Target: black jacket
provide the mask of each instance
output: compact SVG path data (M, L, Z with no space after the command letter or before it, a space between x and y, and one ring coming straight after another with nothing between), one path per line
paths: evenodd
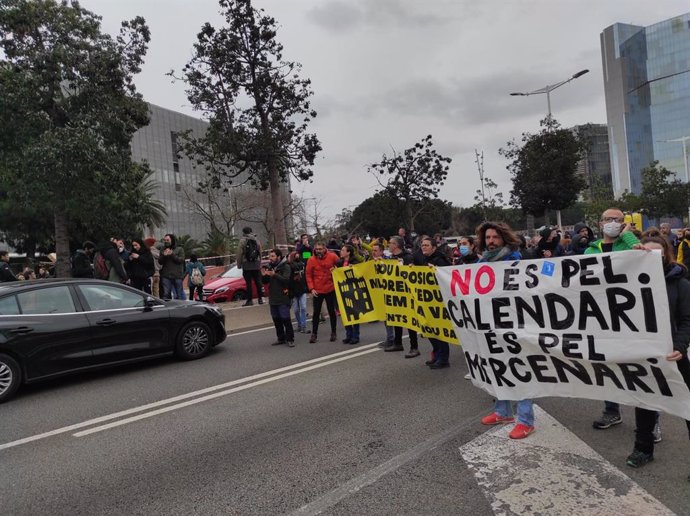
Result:
M11 270L8 263L4 261L0 261L0 282L4 282L17 281L17 278Z
M72 276L76 278L92 278L94 277L91 259L85 252L83 249L78 249L72 257Z
M414 263L414 259L413 254L406 250L403 250L400 254L396 255L394 255L390 258L397 260L403 264L404 265L409 265Z
M451 265L451 263L447 256L441 251L437 248L431 256L422 255L422 259L421 263L416 263L419 265L428 265L443 266L447 266Z
M268 283L268 296L270 305L290 305L291 301L289 290L289 286L291 274L291 267L284 258L276 264L270 264L268 267L269 270L274 270L275 274L271 276L262 276L263 283Z
M306 280L305 262L298 260L289 264L291 269L291 275L289 285L289 289L291 297L298 297L308 292L308 288Z
M666 267L665 273L673 342L673 348L687 356L688 349L688 345L690 341L690 281L685 279L686 271L685 267L675 264Z
M153 275L155 271L154 260L153 256L150 250L146 249L142 249L139 253L133 251L130 255L128 260L125 265L125 267L129 277L136 280L143 280L147 279ZM139 254L138 258L134 259L132 258L132 254Z

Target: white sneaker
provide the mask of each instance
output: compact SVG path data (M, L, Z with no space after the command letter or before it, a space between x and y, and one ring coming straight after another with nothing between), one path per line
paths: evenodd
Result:
M464 377L464 379L469 380L472 378L470 373L467 373Z

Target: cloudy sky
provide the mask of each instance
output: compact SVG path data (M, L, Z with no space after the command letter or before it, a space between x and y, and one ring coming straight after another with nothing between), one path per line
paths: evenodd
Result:
M278 39L285 45L285 58L303 63L303 75L312 79L317 117L310 128L319 135L324 149L317 161L313 183L294 185L292 190L323 199L324 215L333 216L344 208L352 208L374 193L378 183L367 171L367 164L378 161L383 153L408 148L428 134L432 134L439 152L454 159L441 197L461 206L469 206L479 185L474 149L484 152L485 174L496 181L507 199L511 185L505 162L497 150L524 131L535 132L547 111L545 95L512 98L508 92L533 90L562 81L581 69L591 72L551 93L553 115L566 127L578 124L606 122L599 36L604 28L617 22L647 25L687 12L688 1L672 0L422 0L255 0L254 4L268 11L280 24ZM206 20L219 27L223 23L216 0L80 0L82 6L102 16L104 30L115 34L121 21L142 14L151 29L152 37L143 72L137 77L137 87L149 102L196 116L186 98L183 83L174 83L164 74L172 69L180 70L189 59L197 31Z

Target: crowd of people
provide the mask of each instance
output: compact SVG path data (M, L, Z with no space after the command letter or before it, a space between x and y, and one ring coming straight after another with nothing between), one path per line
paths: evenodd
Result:
M306 332L306 292L311 293L314 299L310 343L317 342L322 305L326 304L330 325L330 342L337 339L335 287L332 276L332 269L372 260L396 260L402 264L441 267L451 265L536 259L637 249L661 250L668 294L674 350L665 357L676 364L690 389L690 364L687 353L690 340L690 282L687 278L690 261L690 229L674 235L666 223L640 232L631 224L626 224L623 212L613 207L603 212L597 231L601 237L595 237L595 231L584 223L576 224L572 232L566 232L557 227L543 226L532 239L519 235L502 222L483 222L474 234L459 238L457 247L451 248L440 235L408 235L402 227L396 235L386 238L375 238L365 243L357 234L346 237L339 242L335 239L310 243L309 235L301 235L296 244L296 249L285 260L279 250L271 250L268 267L262 270L263 281L269 284L269 301L277 335L276 345L294 346L294 335L290 321L290 307L294 309L298 332ZM535 432L535 419L532 400L517 401L515 413L511 401L496 400L493 412L480 420L483 425L515 424L509 434L509 438L522 439ZM630 467L640 467L653 460L654 444L661 441L658 412L635 408L636 434L633 450L626 462ZM620 405L606 401L601 416L593 421L593 429L605 430L621 423ZM431 358L425 363L432 369L447 368L449 364L449 344L431 337ZM384 351L403 351L403 327L386 325L386 337L382 344ZM418 334L408 329L409 350L405 357L411 359L420 355ZM345 326L344 344L357 344L359 340L359 325Z
M357 234L315 242L306 234L299 235L293 251L287 253L278 248L269 249L266 260L260 243L250 227L244 228L237 252L237 267L242 270L248 295L245 305L253 304L252 292L256 290L258 302L262 304L265 291L276 334L275 344L295 347L295 334L310 334L309 343L317 343L324 304L328 315L331 342L337 340L337 309L333 269L358 264L368 260L394 260L403 265L442 267L452 265L536 259L637 249L661 251L669 303L673 351L665 357L676 364L690 389L690 364L687 353L690 340L690 282L687 278L690 265L690 228L674 234L667 223L641 232L626 222L622 210L610 208L602 214L597 231L601 236L596 239L594 230L583 223L576 224L570 233L553 226L543 226L532 239L519 235L503 222L484 222L470 235L460 238L453 248L439 235L410 234L402 227L395 236L363 239ZM173 234L167 234L159 241L152 237L132 239L128 248L122 238L116 237L97 245L87 240L71 259L71 270L74 277L103 279L126 284L163 299L186 299L184 279L191 299L202 300L206 269L194 254L187 259ZM493 412L480 420L485 425L515 423L508 437L515 439L523 439L536 431L532 399L517 401L515 414L511 401L496 400ZM628 466L639 467L653 460L654 444L661 440L658 412L635 408L636 436L633 451L627 459ZM450 366L449 343L429 337L432 350L426 364L431 369L444 369ZM593 422L594 429L605 430L623 422L618 403L605 401L601 416ZM380 344L385 352L403 352L403 327L385 325L386 337ZM0 279L7 282L19 279L10 270L8 252L0 250ZM415 331L408 329L409 349L404 358L420 357L419 337ZM360 327L356 324L345 327L344 344L354 345L360 342ZM26 280L49 275L44 268L36 272L29 269L21 274ZM309 293L313 300L311 328L307 326L307 299ZM294 312L297 328L293 328L291 312Z

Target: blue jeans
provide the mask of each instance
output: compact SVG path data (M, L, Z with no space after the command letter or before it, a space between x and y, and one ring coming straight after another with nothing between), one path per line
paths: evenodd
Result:
M530 398L525 400L521 400L517 402L517 422L529 426L534 426L534 419L533 402ZM502 417L509 417L513 415L511 401L505 400L497 400L495 403L495 412Z
M429 338L430 343L432 344L435 360L437 364L445 364L449 363L449 343L433 338Z
M346 339L353 340L359 340L360 330L360 325L358 324L353 324L355 325L345 326Z
M619 416L620 414L620 407L619 403L615 402L605 401L604 404L605 402L604 414L608 415L612 415Z
M173 278L161 277L162 291L162 299L172 299L174 294L174 298L180 300L187 300L186 295L183 286L183 280Z
M298 329L306 329L307 319L307 294L305 293L301 295L295 296L292 300L292 308L294 312L297 323Z

